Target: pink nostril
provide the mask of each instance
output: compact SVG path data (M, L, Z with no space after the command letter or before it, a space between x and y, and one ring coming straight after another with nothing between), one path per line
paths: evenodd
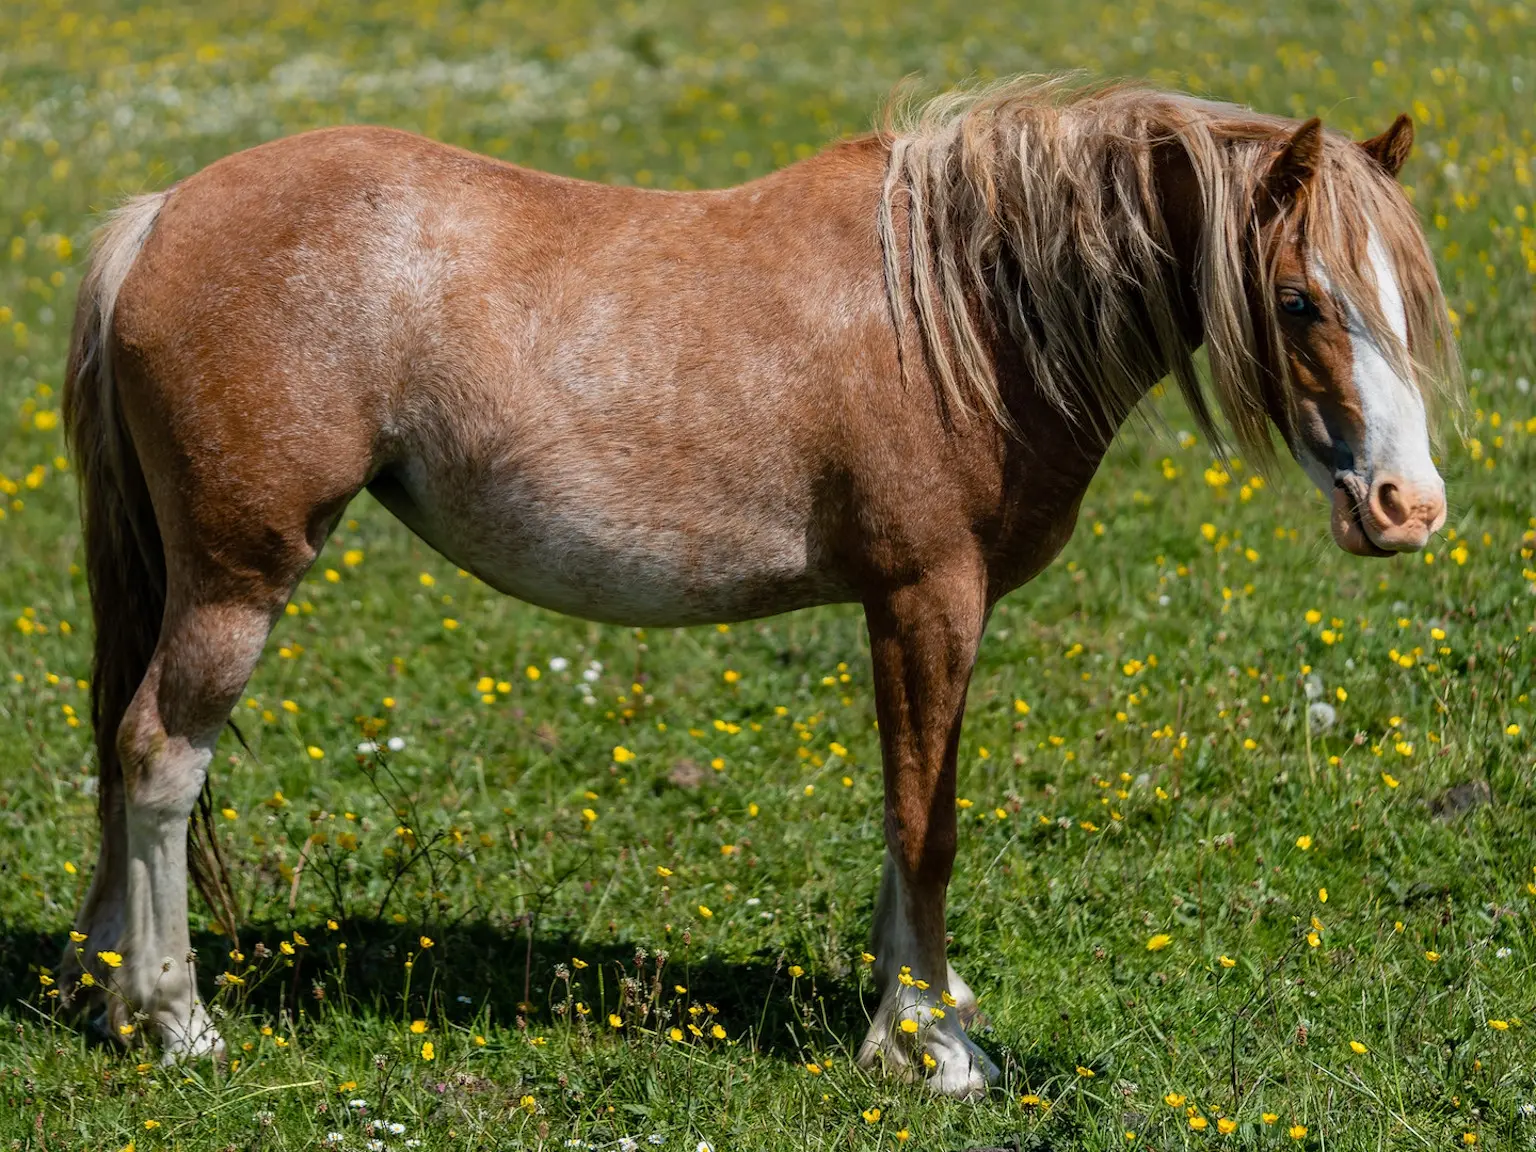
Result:
M1378 518L1384 525L1401 526L1410 518L1411 510L1402 500L1398 486L1391 482L1382 482L1377 485L1374 495Z
M1431 534L1443 524L1445 513L1444 497L1437 484L1432 487L1404 482L1396 477L1377 479L1370 488L1367 508L1363 509L1362 525L1373 542L1380 547L1395 551L1416 550L1423 547Z

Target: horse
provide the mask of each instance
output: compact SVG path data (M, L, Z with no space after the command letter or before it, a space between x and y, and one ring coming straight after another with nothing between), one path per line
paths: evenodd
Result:
M1458 369L1445 304L1417 217L1396 179L1414 140L1406 115L1372 139L1150 87L1041 77L949 94L885 117L874 131L738 187L685 193L601 185L530 170L384 127L332 127L258 145L120 207L100 231L78 298L63 406L81 489L84 551L95 625L91 694L103 840L63 982L104 1009L108 1037L137 1012L167 1061L224 1050L196 984L188 927L188 834L219 735L287 601L352 499L365 489L428 545L499 591L561 613L639 627L733 622L836 601L864 607L883 769L885 851L870 943L881 997L858 1059L955 1097L984 1093L1000 1073L968 1031L977 999L946 957L945 906L956 847L956 758L968 681L992 605L1045 569L1070 537L1084 492L1116 432L1159 380L1171 376L1208 439L1269 467L1276 436L1331 503L1331 535L1346 552L1375 557L1420 549L1445 520L1444 485L1432 462L1427 401L1454 389Z

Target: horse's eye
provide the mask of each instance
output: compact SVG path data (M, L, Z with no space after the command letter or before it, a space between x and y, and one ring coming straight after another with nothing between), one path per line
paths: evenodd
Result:
M1295 316L1306 316L1315 313L1315 306L1308 295L1294 289L1282 289L1279 294L1279 303L1283 312Z

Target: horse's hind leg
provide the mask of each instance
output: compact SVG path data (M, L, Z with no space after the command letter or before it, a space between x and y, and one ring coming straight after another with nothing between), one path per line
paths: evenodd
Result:
M159 645L118 731L118 747L123 767L126 884L119 941L120 967L109 973L108 1027L113 1034L128 1035L138 1016L152 1025L167 1057L218 1052L222 1042L197 993L188 926L187 871L187 823L205 781L219 732L255 665L281 600L266 595L201 602L192 588L180 587L173 574Z

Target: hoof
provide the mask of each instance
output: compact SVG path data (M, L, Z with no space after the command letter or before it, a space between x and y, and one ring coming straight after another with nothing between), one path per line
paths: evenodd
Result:
M946 1014L935 1017L934 1006L922 999L890 997L881 1007L859 1052L858 1063L866 1069L881 1067L905 1081L922 1083L937 1093L959 1099L982 1097L999 1077L999 1069L986 1053L963 1033L956 1010L939 1009Z

